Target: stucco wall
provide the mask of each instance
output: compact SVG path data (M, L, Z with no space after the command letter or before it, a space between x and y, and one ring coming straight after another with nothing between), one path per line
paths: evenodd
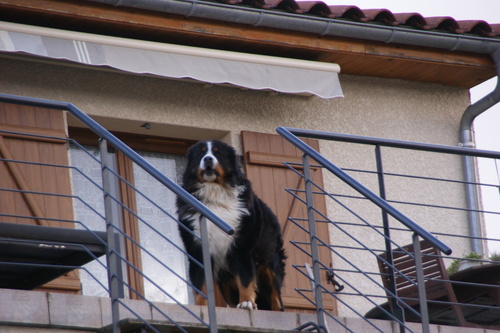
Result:
M4 92L72 102L90 115L127 120L192 127L196 129L211 129L231 132L231 140L238 146L238 133L242 130L273 132L277 126L290 126L352 134L456 145L458 139L457 128L461 114L469 102L467 90L444 86L384 79L340 75L345 98L325 100L315 97L270 94L266 92L246 91L230 87L209 87L201 84L109 72L23 61L1 59L0 86Z
M395 80L343 75L340 78L345 98L327 100L311 97L275 94L256 91L246 91L231 87L206 86L202 84L126 74L108 71L0 58L0 92L70 102L85 112L95 117L109 129L142 133L148 131L140 126L146 121L153 125L147 134L196 139L207 138L220 138L240 148L239 133L243 130L274 133L277 126L284 126L395 139L453 145L457 145L459 120L469 101L468 90L444 86ZM424 163L424 156L418 153L387 150L386 171L414 173L428 175L437 170L440 176L460 179L462 170L459 157L433 157L434 164L430 166ZM390 198L423 200L427 202L446 200L447 204L463 206L464 196L462 187L445 188L427 187L407 180L402 183L387 183ZM373 149L342 144L321 143L322 152L335 163L346 168L367 168L374 171ZM464 214L444 212L429 217L428 213L416 208L402 207L403 211L432 231L451 231L465 234L468 229ZM332 227L331 240L336 244L351 245L354 241ZM380 218L380 212L364 203L352 202L365 216ZM325 174L326 187L348 195L350 190L343 188L332 176ZM376 263L373 257L354 256L355 263L376 271ZM328 216L348 220L352 217L330 202ZM376 177L372 175L358 175L372 190L377 191ZM464 241L450 240L457 254L462 254L468 246ZM376 243L373 235L360 231L357 237ZM351 268L348 264L334 258L337 268ZM366 309L367 305L361 302L359 308ZM346 273L348 279L359 279ZM341 315L349 314L340 308Z

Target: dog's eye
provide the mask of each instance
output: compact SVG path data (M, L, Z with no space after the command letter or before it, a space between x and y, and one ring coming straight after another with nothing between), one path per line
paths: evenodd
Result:
M213 152L215 153L219 151L218 147L214 147Z
M207 148L206 147L202 147L201 151L203 152L203 153L207 151Z

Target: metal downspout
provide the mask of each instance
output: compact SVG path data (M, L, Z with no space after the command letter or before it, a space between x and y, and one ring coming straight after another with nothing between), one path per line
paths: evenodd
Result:
M482 235L480 217L479 197L477 183L477 170L475 160L472 156L464 156L464 169L466 185L467 204L468 210L470 234L471 238L471 251L475 252L479 254L483 254L483 245L481 241ZM475 148L475 144L472 129L474 119L485 111L499 102L500 102L500 47L491 55L496 65L497 73L497 83L495 89L490 93L475 103L470 105L465 111L462 116L460 126L460 145L464 147Z

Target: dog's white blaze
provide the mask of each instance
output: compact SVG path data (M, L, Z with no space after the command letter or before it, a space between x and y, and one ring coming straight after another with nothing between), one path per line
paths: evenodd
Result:
M245 189L241 187L227 189L218 184L210 183L203 183L196 193L204 204L223 220L237 230L242 217L249 214L242 201L238 200L238 195ZM224 264L224 258L233 240L234 235L228 235L208 220L208 227L210 251L214 259L215 269L221 268ZM198 213L193 216L194 231L198 236L200 235L199 226L199 215Z
M209 141L207 143L207 151L205 155L203 157L200 162L200 167L203 171L204 170L206 169L205 158L208 157L212 157L214 165L214 166L218 164L218 160L217 159L213 153L212 148L212 143L213 142Z

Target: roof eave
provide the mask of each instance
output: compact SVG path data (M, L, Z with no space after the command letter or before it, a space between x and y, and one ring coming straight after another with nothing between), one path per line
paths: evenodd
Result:
M330 36L351 38L390 43L443 49L451 51L459 51L492 54L500 47L500 39L486 37L459 35L451 33L412 29L395 26L379 25L303 15L278 11L271 11L248 7L227 5L219 3L188 0L144 0L140 1L132 0L85 0L88 1L102 3L118 6L143 9L180 15L187 17L193 17L249 25L256 27L261 27L283 29L314 34L321 36Z

